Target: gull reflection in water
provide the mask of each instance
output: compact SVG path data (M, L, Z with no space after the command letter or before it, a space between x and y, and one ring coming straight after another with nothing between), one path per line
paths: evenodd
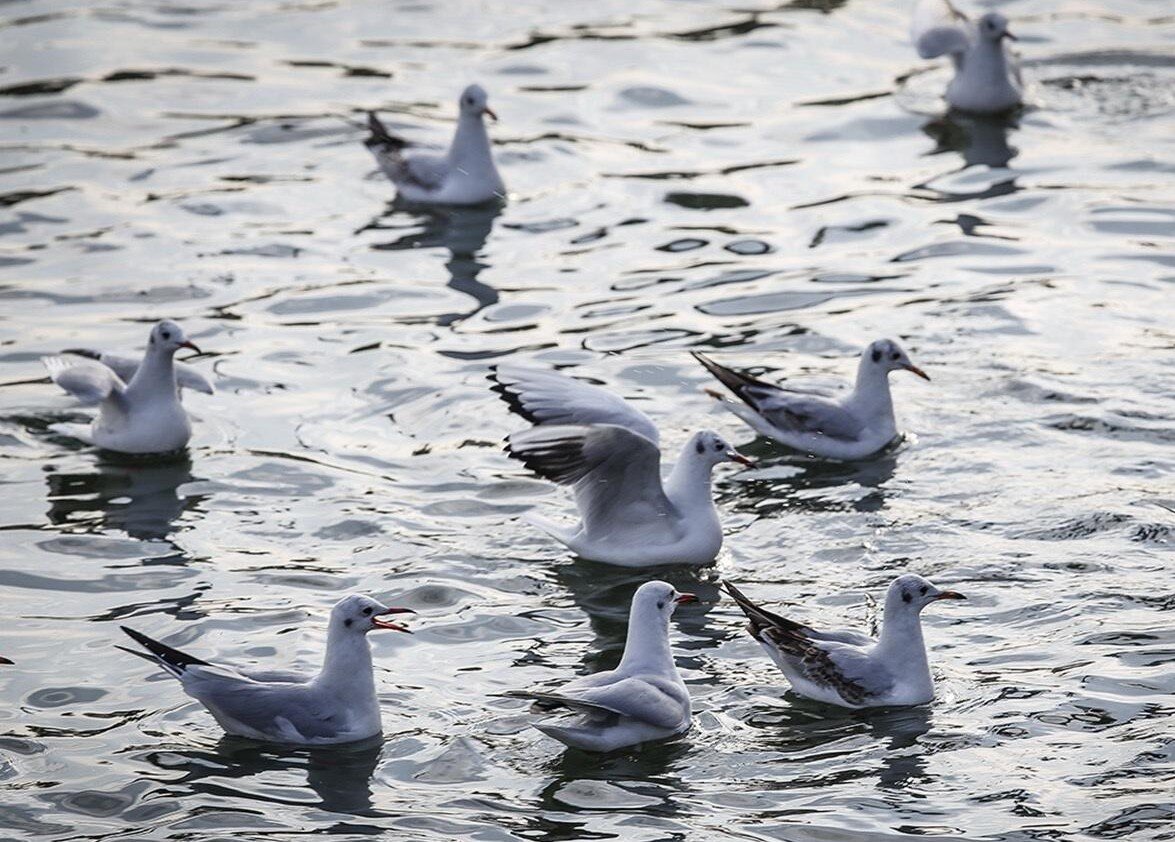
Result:
M952 151L961 155L966 166L985 166L993 168L1005 168L1018 153L1017 149L1009 144L1009 133L1019 127L1014 118L973 115L951 112L923 124L922 131L936 141L936 149L930 154L937 154Z
M178 461L157 462L126 460L103 456L88 472L56 472L47 474L49 510L48 520L55 525L83 525L92 522L97 528L119 530L136 539L164 539L176 528L175 524L185 511L195 510L208 495L180 495L180 487L195 480L191 472L192 464L186 456Z
M390 211L361 230L392 230L402 228L402 224L389 222L402 214L411 214L412 224L421 227L392 241L373 245L373 249L383 251L446 248L450 254L445 266L449 276L448 286L473 298L476 304L467 312L444 314L437 319L438 324L445 326L464 320L499 301L499 292L492 287L478 280L478 275L489 265L478 259L491 233L495 220L502 214L503 206L499 203L480 206L441 208L418 208L392 203Z

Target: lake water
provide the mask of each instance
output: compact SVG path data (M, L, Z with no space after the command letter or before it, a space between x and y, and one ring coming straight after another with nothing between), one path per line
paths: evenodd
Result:
M906 36L911 3L494 2L97 2L6 2L0 80L0 263L2 652L17 662L0 673L0 835L55 840L360 838L526 840L1158 839L1175 837L1175 588L1171 581L1175 220L1175 25L1168 4L1138 0L1028 0L1001 4L1019 37L1034 106L1012 126L936 117L947 70L916 58ZM576 562L518 518L529 510L570 518L570 495L530 477L501 451L503 436L523 425L487 387L487 367L505 358L562 367L640 401L675 450L694 428L716 427L761 462L755 471L716 470L716 492L729 539L714 569L656 571L702 600L677 612L671 634L695 704L695 728L681 740L602 758L568 751L528 727L523 705L494 695L612 666L622 645L628 597L648 574ZM347 751L287 752L224 739L205 711L149 665L113 648L125 623L213 659L315 668L329 606L355 590L416 608L415 635L373 635L386 740ZM940 698L927 709L851 714L799 701L749 637L719 578L800 619L864 626L890 578L911 569L970 597L925 612ZM79 344L135 350L159 317L177 318L208 354L196 362L219 392L186 398L197 425L189 464L113 465L46 428L83 413L44 378L39 356ZM852 373L859 348L877 336L897 336L934 381L892 376L905 443L871 463L835 464L802 459L755 437L699 390L710 383L689 348L776 379L803 374L827 384ZM426 145L447 143L460 87L480 81L502 121L490 128L511 201L502 209L426 213L398 208L361 142L363 111L377 107L392 128Z

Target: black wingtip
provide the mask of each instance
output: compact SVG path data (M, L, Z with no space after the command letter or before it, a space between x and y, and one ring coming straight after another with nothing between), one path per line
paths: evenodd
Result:
M368 112L367 126L371 134L364 142L369 147L380 147L390 151L398 151L407 146L407 142L403 139L393 135L379 119L374 112Z
M551 437L532 444L524 443L518 445L512 440L513 436L507 438L505 450L513 458L521 462L525 467L536 475L561 485L571 485L586 475L587 469L584 463L584 441L582 436L570 435L557 438ZM546 426L545 430L554 429Z
M487 377L492 383L491 390L497 394L508 406L510 411L532 424L541 424L540 419L527 409L522 400L520 393L512 389L509 385L505 384L499 379L497 366L493 366Z
M776 388L771 385L739 372L721 365L697 351L691 351L691 355L713 376L736 396L753 409L757 409L756 403L746 391L748 387Z
M804 628L801 624L767 610L755 603L729 581L723 581L723 586L729 595L733 598L750 622L751 634L757 638L760 631L765 628L772 628L789 632L795 632Z
M197 665L204 666L211 666L211 664L153 639L127 626L120 626L121 630L137 643L164 662L181 670L189 666Z

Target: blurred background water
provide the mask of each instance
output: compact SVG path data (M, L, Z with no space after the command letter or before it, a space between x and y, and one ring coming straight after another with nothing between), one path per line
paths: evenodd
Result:
M0 6L1 359L0 651L18 663L0 672L0 834L51 839L303 838L306 834L434 839L594 839L1171 838L1175 807L1175 591L1169 574L1173 511L1174 24L1169 4L1144 0L1026 0L999 4L1019 36L1034 107L1012 124L940 116L946 68L917 60L906 36L912 3L528 2L31 2ZM505 357L565 368L634 398L661 425L671 451L695 428L718 427L762 462L754 472L718 471L717 495L729 538L715 569L657 572L703 600L678 611L672 635L695 702L696 726L684 739L602 759L567 751L527 727L521 703L491 695L614 665L623 639L627 599L646 574L573 561L517 517L532 508L570 517L569 496L529 477L500 451L503 436L522 425L486 387L487 366ZM112 646L127 623L208 657L314 668L329 605L354 590L416 607L415 635L373 636L387 740L345 751L281 751L227 739L177 685ZM889 578L909 568L967 593L969 601L926 612L940 698L930 709L844 714L795 699L716 588L724 576L797 617L864 625ZM810 462L758 440L699 391L708 378L685 353L693 347L773 377L848 377L860 347L880 335L899 337L933 382L893 376L905 444L868 464ZM174 317L209 354L196 362L219 392L186 398L196 421L190 463L115 465L46 429L83 414L45 378L38 356L81 344L135 350L159 317ZM511 197L505 208L426 212L399 208L361 143L365 109L421 144L446 144L460 88L482 82L502 120L490 130Z

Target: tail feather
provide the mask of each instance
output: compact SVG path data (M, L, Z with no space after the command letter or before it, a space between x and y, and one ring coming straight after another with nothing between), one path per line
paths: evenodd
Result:
M161 666L169 672L179 678L189 666L212 666L211 664L153 639L135 630L125 626L120 626L121 630L150 653L149 655L120 646L116 647L154 662Z
M752 388L773 389L777 387L723 366L695 351L690 354L717 379L733 393L749 406L757 410L757 405L754 398L748 390Z

